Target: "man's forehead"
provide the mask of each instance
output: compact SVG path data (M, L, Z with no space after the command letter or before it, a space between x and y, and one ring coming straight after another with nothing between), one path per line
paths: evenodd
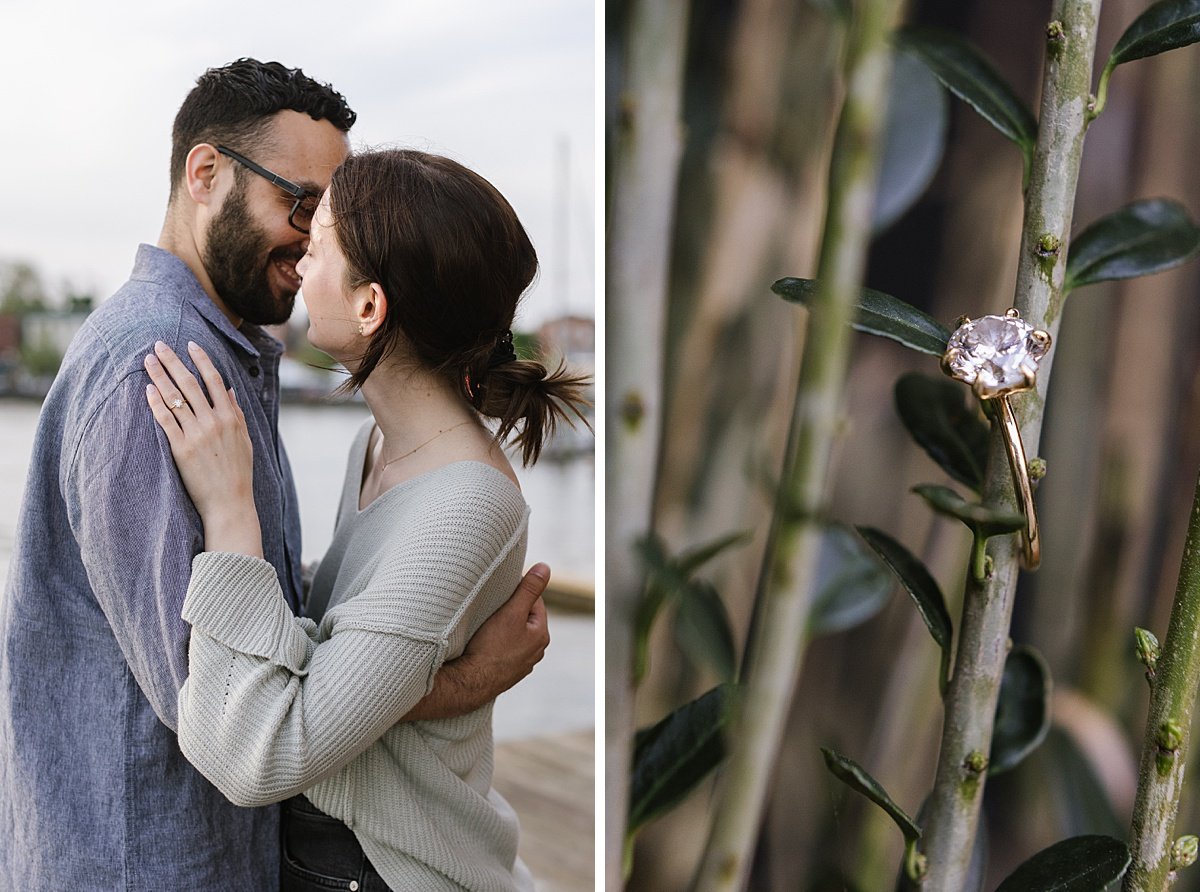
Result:
M318 121L299 113L286 111L278 114L273 122L272 136L266 149L275 165L272 169L297 184L318 193L328 187L333 171L351 153L348 136L326 120Z

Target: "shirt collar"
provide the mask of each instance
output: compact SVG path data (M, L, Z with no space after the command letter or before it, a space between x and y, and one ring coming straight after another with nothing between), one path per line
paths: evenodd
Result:
M192 271L182 259L169 251L149 244L139 244L131 279L156 283L171 288L183 301L191 306L229 341L253 358L257 358L264 352L271 354L279 352L279 343L258 326L244 321L240 328L235 328L202 287Z

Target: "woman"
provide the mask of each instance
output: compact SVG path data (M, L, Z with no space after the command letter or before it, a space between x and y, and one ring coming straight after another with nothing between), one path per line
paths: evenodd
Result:
M451 160L414 151L384 151L352 156L338 169L316 212L308 251L299 265L313 344L343 363L373 413L352 447L333 541L314 578L307 618L295 619L283 600L275 572L263 559L251 477L250 446L236 399L199 347L188 347L209 395L164 344L145 362L152 379L146 395L204 524L206 551L196 557L182 616L192 625L188 680L180 693L179 734L182 751L232 802L255 806L285 800L282 889L512 890L533 888L528 873L516 857L517 825L511 809L491 788L491 706L452 720L396 723L426 693L441 663L459 654L468 638L511 592L522 574L528 511L500 443L512 434L528 466L558 422L580 412L582 379L515 358L510 331L517 302L537 272L536 254L513 210L489 182Z

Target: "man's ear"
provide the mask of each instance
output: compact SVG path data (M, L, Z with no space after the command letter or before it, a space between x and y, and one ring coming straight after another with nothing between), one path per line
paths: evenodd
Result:
M388 299L379 283L371 283L360 287L355 297L355 308L356 320L359 324L364 335L370 336L384 324L388 310Z
M216 192L218 163L220 156L215 147L206 143L201 143L194 146L189 152L185 160L185 171L184 188L196 204L209 205L213 202Z

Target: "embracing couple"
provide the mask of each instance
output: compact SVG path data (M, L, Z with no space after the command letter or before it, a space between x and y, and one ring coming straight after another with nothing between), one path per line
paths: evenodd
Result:
M141 245L130 280L91 316L73 343L41 414L7 587L0 603L0 888L188 890L527 890L533 882L518 858L516 816L492 788L491 701L531 671L549 641L541 595L549 572L540 564L522 579L529 510L500 444L513 438L531 464L557 422L580 410L582 380L515 356L511 332L515 307L538 269L534 249L510 205L488 181L451 160L415 151L349 152L347 134L356 117L341 95L292 68L244 59L202 75L178 112L173 129L170 199L158 246ZM287 320L302 281L312 343L342 363L373 413L351 448L333 541L309 582L302 579L297 496L277 427L280 345L259 327Z

